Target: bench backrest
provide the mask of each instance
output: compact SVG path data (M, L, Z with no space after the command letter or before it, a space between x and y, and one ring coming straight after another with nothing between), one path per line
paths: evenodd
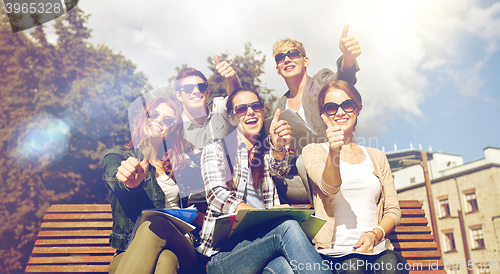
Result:
M115 250L109 246L108 238L111 231L112 224L111 209L109 204L98 205L92 204L82 204L76 205L67 204L63 205L52 205L44 216L42 225L26 269L26 273L107 273L108 265L112 258ZM435 274L446 273L443 269L443 264L422 206L417 200L401 200L400 204L402 215L401 224L388 236L397 251L401 253L412 267L411 273L420 274L431 271Z

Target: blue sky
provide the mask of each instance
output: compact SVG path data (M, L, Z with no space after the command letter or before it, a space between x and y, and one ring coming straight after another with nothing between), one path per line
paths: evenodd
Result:
M201 70L207 74L206 59L215 53L225 52L242 55L245 43L249 42L267 56L265 75L261 78L268 87L273 89L278 97L287 90L284 81L275 71L271 48L275 41L289 36L303 42L311 62L308 72L311 76L324 67L335 69L335 61L340 55L338 42L344 23L351 26L349 33L358 39L363 53L358 59L360 67L357 86L363 96L364 104L357 130L358 137L377 141L371 145L392 152L395 142L399 150L409 148L411 142L415 148L420 144L425 149L464 156L465 163L483 157L482 149L488 146L500 147L500 100L499 89L500 3L491 1L462 0L458 1L440 0L322 1L232 1L226 0L208 1L188 0L112 1L82 0L79 5L90 17L88 26L93 29L91 43L108 45L114 52L121 52L135 63L147 75L154 86L163 86L174 73L174 68L185 63Z

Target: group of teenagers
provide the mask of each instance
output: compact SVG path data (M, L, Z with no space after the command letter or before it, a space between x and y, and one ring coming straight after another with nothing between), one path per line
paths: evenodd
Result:
M124 148L114 148L107 152L102 162L112 210L113 224L110 243L117 251L109 266L109 273L363 273L401 273L407 271L400 267L406 262L399 253L388 249L376 255L366 255L398 225L401 215L390 167L384 153L376 149L355 144L354 132L362 106L362 98L354 86L358 69L356 59L361 53L357 39L347 35L349 27L346 25L338 43L343 54L337 61L337 72L324 68L311 78L307 73L309 61L303 44L293 39L278 40L273 47L276 71L286 82L288 90L278 102L269 124L265 123L264 102L255 90L242 87L234 69L225 61L220 62L214 55L217 72L227 80L227 96L214 98L207 103L210 92L207 79L201 72L193 68L185 68L178 73L175 84L176 103L166 97L159 96L145 103L134 123L131 142ZM277 219L233 236L218 246L211 246L216 218L244 209L288 207L298 189L307 190L316 215L327 220L311 243L295 219ZM143 209L160 208L178 208L186 205L181 197L179 187L181 180L199 180L204 186L203 202L206 206L194 221L198 229L192 233L184 235L169 221L162 217L152 217L138 227L133 240L129 243L136 220ZM300 149L290 150L293 133L287 121L280 119L281 111L292 109L315 135L315 141ZM354 253L337 258L321 255L316 249L331 249Z

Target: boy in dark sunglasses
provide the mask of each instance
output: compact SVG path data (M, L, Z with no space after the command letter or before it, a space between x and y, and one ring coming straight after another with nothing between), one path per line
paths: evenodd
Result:
M288 91L284 95L278 102L276 107L282 110L290 109L297 113L306 125L314 134L307 138L306 142L302 139L300 143L311 143L322 142L326 141L326 131L324 123L321 119L314 119L320 115L318 108L318 96L319 92L325 84L335 80L343 80L354 86L356 82L355 74L359 69L356 62L356 58L361 54L361 50L357 41L353 36L347 36L350 25L345 25L339 41L339 47L343 54L337 61L337 72L324 68L311 78L306 71L310 61L306 54L306 51L302 43L292 39L284 39L277 41L273 47L273 53L276 63L276 72L283 77L288 87ZM281 190L285 199L290 203L300 203L307 202L307 199L312 197L304 197L304 186L308 184L301 181L307 182L307 178L300 156L302 148L298 148L294 153L294 157L290 157L292 160L292 168L287 179L283 182L275 182L279 189L280 184L283 188Z
M225 97L216 97L210 102L208 102L209 92L208 82L203 73L193 68L185 68L178 73L175 84L176 96L183 106L183 112L182 116L184 125L185 139L198 150L202 149L209 140L214 139L221 139L225 137L228 131L230 125L225 107ZM217 55L214 55L214 60L216 64L216 68L221 76L225 78L228 82L227 95L231 94L234 89L241 88L241 84L237 75L233 68L225 61L220 62Z

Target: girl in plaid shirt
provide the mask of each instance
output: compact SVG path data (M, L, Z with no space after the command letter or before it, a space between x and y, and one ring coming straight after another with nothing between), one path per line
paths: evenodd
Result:
M201 161L202 173L205 184L208 207L201 234L201 245L196 249L210 259L207 265L207 273L301 273L308 270L307 265L319 265L323 262L295 220L277 220L255 228L242 235L235 235L216 248L211 245L216 217L237 212L241 209L284 207L289 205L280 205L276 188L271 176L283 176L289 171L287 146L291 139L291 131L287 121L279 120L280 110L276 111L270 127L270 137L266 139L266 135L263 129L264 117L263 102L257 92L249 89L237 89L229 96L226 104L230 121L238 129L223 140L217 140L210 143L204 148ZM328 270L316 269L314 273L332 273Z

